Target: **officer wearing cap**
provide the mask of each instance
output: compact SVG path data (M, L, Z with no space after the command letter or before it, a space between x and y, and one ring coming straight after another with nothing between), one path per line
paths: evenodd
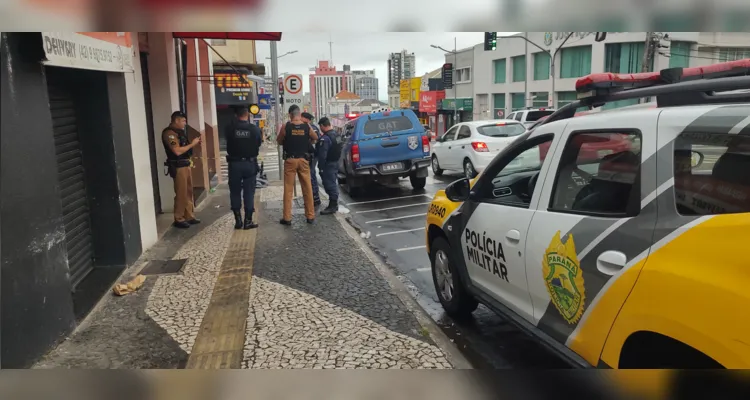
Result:
M313 194L314 204L316 208L322 204L319 195L319 187L317 177L317 172L316 168L317 162L316 155L320 142L318 142L314 145L311 145L310 153L311 153L310 169L311 177L311 182ZM316 125L312 123L314 116L304 111L301 115L304 122L310 125L318 137L322 136L320 130Z
M237 119L227 126L225 133L227 148L227 156L230 197L230 205L235 217L235 229L253 229L259 226L252 221L254 210L254 197L256 186L256 179L258 172L258 163L257 159L262 141L262 133L258 127L250 121L250 115L248 107L241 107L237 113ZM245 217L243 222L241 211L244 199L244 205Z
M339 159L342 151L342 144L334 130L329 119L323 116L318 123L323 133L318 143L317 154L318 162L323 186L329 197L329 204L326 209L321 211L322 215L333 214L338 211L338 200L339 196L337 180Z
M200 220L196 219L194 213L193 187L192 180L192 149L201 143L201 136L197 137L190 141L185 131L186 123L186 114L176 110L171 116L170 125L162 131L162 142L168 159L165 163L169 176L173 178L175 194L174 205L174 226L180 228L188 228L192 225L200 223Z

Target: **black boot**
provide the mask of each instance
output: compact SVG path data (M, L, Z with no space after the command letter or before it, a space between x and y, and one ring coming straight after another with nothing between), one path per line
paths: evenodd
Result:
M336 213L338 210L338 204L337 200L330 200L328 207L322 211L321 210L321 215L328 215Z
M245 217L244 226L244 230L254 229L258 227L258 225L252 222L252 213L246 213Z
M241 212L239 211L233 211L235 219L235 224L234 228L237 229L241 229L243 228L243 224Z

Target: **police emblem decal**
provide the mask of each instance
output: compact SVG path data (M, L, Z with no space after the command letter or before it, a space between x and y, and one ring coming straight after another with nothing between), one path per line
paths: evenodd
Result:
M411 150L415 150L418 146L418 140L417 136L409 136L408 139L408 148Z
M552 44L553 38L552 32L545 32L544 39L544 44L548 46Z
M578 322L584 312L585 292L584 281L580 263L577 257L573 236L569 234L565 243L562 242L560 231L557 231L545 253L542 263L542 270L546 286L552 302L565 320L570 324Z

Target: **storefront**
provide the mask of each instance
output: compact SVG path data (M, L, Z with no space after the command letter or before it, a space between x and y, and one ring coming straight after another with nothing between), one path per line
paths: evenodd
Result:
M438 103L441 103L446 93L442 91L424 91L420 93L419 112L424 116L426 123L435 134L439 136L447 130L445 123L446 122L444 118L439 118L438 109Z
M459 122L464 122L473 120L473 98L467 98L449 99L447 98L442 100L441 105L441 112L447 120L447 126L451 126ZM454 119L454 114L457 109L458 120Z
M0 213L2 221L2 311L0 326L2 337L2 368L25 367L71 331L108 289L123 269L134 262L142 252L144 241L156 236L149 150L137 39L127 32L84 33L36 32L32 33L2 33L3 65L0 69L2 85L2 124Z

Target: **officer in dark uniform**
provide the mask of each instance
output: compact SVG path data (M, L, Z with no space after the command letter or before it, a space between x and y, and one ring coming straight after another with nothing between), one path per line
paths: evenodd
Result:
M317 208L321 205L321 200L319 196L319 187L317 177L317 172L316 168L317 162L316 156L319 145L319 141L314 145L310 144L311 148L310 150L311 156L310 167L312 191L313 191L314 206ZM311 113L303 112L301 115L304 122L310 125L319 138L321 134L320 129L313 123L314 117Z
M190 142L185 131L186 123L186 117L184 113L177 111L171 115L171 124L162 131L162 142L168 159L164 164L170 177L174 180L175 197L174 202L174 226L180 228L188 228L192 225L200 223L200 220L196 219L194 213L193 187L192 180L192 149L201 143L201 138L197 137Z
M339 160L342 152L342 144L334 130L328 117L323 117L318 123L323 134L320 139L317 154L319 168L323 186L329 197L329 206L320 213L323 215L333 214L338 211L338 200L339 196L337 180Z
M257 159L262 141L262 133L258 127L250 121L250 114L247 106L238 110L237 119L225 129L227 148L227 158L231 208L235 217L235 229L253 229L259 226L252 221L254 210L254 197L256 186L256 179L258 172L258 163ZM243 223L241 211L244 196L244 203L245 217Z

